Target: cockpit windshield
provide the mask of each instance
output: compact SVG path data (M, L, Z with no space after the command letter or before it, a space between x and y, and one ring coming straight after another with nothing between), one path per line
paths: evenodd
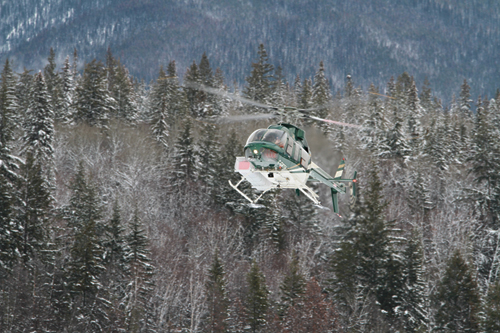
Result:
M257 141L264 141L272 143L277 145L282 148L284 148L286 143L287 137L286 132L281 130L273 129L262 129L256 131L251 135L247 141L247 144Z

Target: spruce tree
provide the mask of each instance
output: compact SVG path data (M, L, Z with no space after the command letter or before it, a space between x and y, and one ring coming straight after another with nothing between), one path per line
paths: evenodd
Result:
M314 77L314 84L312 88L312 102L314 107L318 107L320 108L314 112L321 118L327 118L328 114L328 110L327 105L332 99L330 86L325 74L325 71L323 61L320 61L319 68Z
M479 314L481 310L481 301L477 283L469 265L463 258L460 252L457 249L451 256L449 260L444 274L438 286L434 299L435 306L437 311L435 317L435 330L439 332L479 332Z
M6 176L7 185L10 184L17 178L16 171L18 167L18 159L12 155L12 148L14 137L14 131L16 127L15 119L16 121L15 112L18 107L15 92L15 80L9 60L7 59L1 74L0 99L0 171L5 178Z
M173 168L171 178L172 185L174 186L175 190L179 191L186 188L186 185L196 181L197 177L196 172L196 158L194 141L192 136L190 119L185 122L183 130L175 143L175 149L173 159Z
M22 205L18 205L17 217L22 228L22 235L21 242L18 247L24 262L44 256L44 252L48 249L47 244L49 241L49 222L53 199L50 192L51 187L45 177L40 161L36 160L31 152L27 154L25 163L21 166L19 182L19 194Z
M294 253L291 263L289 265L288 271L284 278L280 288L282 294L281 299L282 309L285 313L289 306L294 306L297 301L302 297L305 291L306 282L304 276L300 273L299 268L299 262L296 253Z
M313 106L312 97L313 96L312 85L310 79L304 79L302 86L302 89L299 98L299 107L307 109L312 107Z
M400 291L401 306L396 309L396 315L401 317L406 332L417 332L427 323L428 317L425 288L424 255L421 244L420 235L416 232L412 232L402 256L402 270L403 284Z
M86 64L82 79L76 90L75 111L74 120L78 123L83 122L93 126L106 127L110 116L114 112L116 102L110 94L107 88L107 84L106 71L104 66L101 62L94 59L91 63Z
M105 269L102 276L103 285L110 295L111 309L109 316L110 331L118 331L125 328L125 317L123 310L122 302L124 297L128 279L128 268L126 254L127 248L125 236L125 229L122 224L121 211L116 199L112 209L112 215L105 225L105 233L103 245L103 265Z
M362 308L357 302L374 297L376 303L381 310L385 312L389 321L394 320L396 309L401 305L401 297L399 291L403 283L402 272L402 264L391 236L395 232L391 223L385 220L384 211L387 205L382 196L380 180L378 176L378 167L374 162L371 167L368 183L361 201L357 206L353 216L348 221L347 229L340 244L339 248L334 254L332 260L332 270L334 274L332 281L333 291L346 318L361 315L357 311Z
M245 301L245 307L251 332L255 333L258 332L262 332L266 324L266 315L269 305L268 294L269 292L266 285L264 276L255 260L253 260L249 273L247 275L247 279L248 289Z
M124 302L126 319L125 324L127 332L155 332L155 327L154 314L152 308L153 273L154 268L151 263L150 252L148 248L149 241L141 221L139 218L137 208L136 208L129 226L129 232L126 237L127 249L126 257L129 271L129 281Z
M31 74L32 70L29 70L25 68L23 73L19 74L18 82L15 89L15 93L18 107L16 113L15 117L16 123L21 124L24 122L24 118L27 110L31 101L31 96L33 81L33 75Z
M50 48L49 56L47 60L48 60L48 64L44 68L43 77L45 78L50 105L52 110L59 110L61 100L60 79L59 74L56 70L55 55L53 48ZM60 112L56 112L57 115Z
M196 118L201 117L205 117L205 102L207 98L207 93L201 90L189 87L185 87L184 89L189 105L190 113L192 117ZM199 68L195 61L193 62L186 72L184 77L184 81L187 85L192 84L196 85L202 83L202 79Z
M24 150L31 152L36 160L40 162L49 181L51 181L53 168L53 155L54 151L53 147L54 133L54 114L46 87L44 79L41 73L35 74L31 96L31 100L26 113L26 117L23 125L24 133L23 137L24 145Z
M13 215L13 200L11 188L8 183L4 175L0 174L0 279L4 279L8 274L10 272L13 265L17 259L17 251L16 244L19 239L20 233L14 222Z
M206 320L206 332L215 333L220 333L227 332L227 326L229 303L226 288L227 282L226 282L224 269L218 255L218 251L216 251L214 257L212 265L208 272L208 278L205 285L208 308L208 314Z
M274 69L273 65L269 64L269 60L266 49L263 44L260 44L258 50L258 61L252 64L252 71L250 76L246 78L248 84L245 88L243 92L246 97L253 100L260 102L267 102L271 96L272 77L272 73Z
M65 217L73 238L70 248L71 260L68 270L68 283L72 296L72 311L74 317L70 319L70 327L77 331L94 331L98 332L104 330L108 322L107 314L109 303L106 299L106 293L101 282L101 278L104 268L102 258L103 249L102 245L102 207L95 186L88 180L82 163L80 163L76 174L71 184L72 195L69 203L65 210Z
M74 112L75 89L75 84L74 77L69 60L69 57L66 57L62 70L61 85L61 104L58 110L60 112L55 115L55 119L64 122L68 122L73 118Z
M462 117L467 118L473 117L472 116L472 101L470 93L470 87L466 79L464 79L464 81L462 85L461 84L461 89L459 97L459 109Z
M128 121L134 121L137 116L137 109L136 100L137 98L132 79L129 74L127 69L121 64L119 60L114 58L111 53L110 49L108 49L106 65L108 90L116 103L112 114L114 117Z

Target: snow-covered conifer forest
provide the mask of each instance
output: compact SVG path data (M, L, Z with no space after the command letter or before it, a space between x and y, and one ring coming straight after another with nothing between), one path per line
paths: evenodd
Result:
M495 96L472 96L467 80L454 87L455 97L446 106L433 94L430 81L416 82L411 73L397 73L383 86L358 87L355 76L346 78L342 89L333 92L326 74L330 69L318 62L315 75L288 82L286 70L273 66L263 44L256 52L244 85L234 84L202 54L179 79L175 61L158 70L157 79L147 83L133 78L118 58L108 51L105 62L85 60L84 68L79 68L77 51L58 64L52 50L43 71L14 72L11 61L4 62L0 80L0 331L6 332L496 332L500 331L500 93ZM290 189L265 194L262 209L250 208L227 182L240 180L233 170L235 157L243 155L243 145L252 131L272 124L267 120L232 122L212 121L225 116L262 113L256 106L186 87L193 82L269 104L316 108L315 116L360 125L361 129L297 121L306 131L314 162L332 174L344 156L347 177L358 171L359 196L355 209L349 209L348 197L340 197L341 216L317 207ZM315 186L324 206L331 207L331 199L327 186ZM248 185L244 192L253 193Z

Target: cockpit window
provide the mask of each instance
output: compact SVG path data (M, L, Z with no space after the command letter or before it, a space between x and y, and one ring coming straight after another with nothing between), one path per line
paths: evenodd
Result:
M286 134L284 131L273 129L271 129L267 131L262 139L262 141L266 141L277 145L281 147L283 149L286 143Z
M267 131L267 129L261 129L257 130L250 135L249 139L248 139L246 144L249 144L250 142L261 141L264 135Z
M262 129L254 132L248 139L247 144L257 141L264 141L272 143L277 145L282 148L286 147L285 146L287 137L286 132L280 130L272 129Z

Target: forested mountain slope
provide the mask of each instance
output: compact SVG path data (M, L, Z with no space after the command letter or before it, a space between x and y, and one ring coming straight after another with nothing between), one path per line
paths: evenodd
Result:
M252 115L266 111L237 101L191 88L199 82L225 93L228 79L218 70L214 70L206 54L190 65L181 84L174 61L159 69L155 80L149 86L134 79L123 64L108 51L105 64L97 60L87 61L81 72L69 58L57 63L52 52L43 71L14 73L8 60L1 69L0 87L0 331L5 332L353 332L498 332L500 313L500 94L488 99L471 95L467 80L453 88L458 99L445 109L427 83L420 83L404 71L385 84L386 97L373 85L362 91L352 77L334 98L321 62L312 77L286 84L270 63L264 45L259 45L242 91L235 94L264 103L315 108L314 115L360 125L362 128L332 127L291 119L306 130L313 161L330 172L336 169L340 157L346 157L346 177L358 170L359 200L351 211L345 197L340 198L341 216L314 206L308 199L290 190L277 190L263 196L263 209L250 208L244 199L227 184L240 180L234 169L235 156L242 156L244 142L252 131L269 125L269 121L213 122L227 115ZM314 187L326 207L332 199L326 185ZM255 197L256 193L243 184L243 192Z
M10 57L19 71L24 67L41 68L52 46L61 61L77 47L83 60L101 57L109 46L125 63L133 75L148 81L154 78L159 66L176 59L180 74L205 51L215 66L222 69L228 80L243 83L255 50L260 42L266 44L272 64L282 66L289 81L298 74L302 77L311 77L320 61L324 61L334 91L344 86L346 74L351 73L366 89L371 82L382 87L394 73L411 72L419 82L428 78L436 95L449 102L456 86L467 78L474 94L485 93L492 97L498 85L500 66L497 61L500 48L500 4L496 1L468 0L452 1L445 0L401 1L376 0L372 1L285 1L281 0L263 1L204 1L150 0L146 1L112 0L67 1L53 0L25 0L21 1L3 1L0 10L0 59Z

